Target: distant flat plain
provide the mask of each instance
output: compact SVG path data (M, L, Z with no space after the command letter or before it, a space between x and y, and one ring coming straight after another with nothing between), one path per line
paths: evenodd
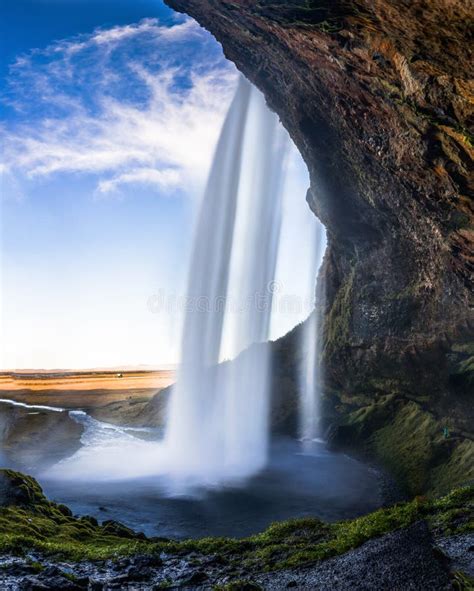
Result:
M115 402L127 400L142 401L149 399L160 390L173 383L175 376L175 369L142 370L113 368L115 369L73 370L32 370L6 371L0 372L0 398L36 405L46 405L70 409L85 408L93 409Z

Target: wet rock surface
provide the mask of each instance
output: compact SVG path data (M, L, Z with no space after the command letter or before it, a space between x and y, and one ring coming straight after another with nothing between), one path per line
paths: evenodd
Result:
M456 536L448 537L437 540L437 546L442 552L448 556L451 562L450 565L452 570L464 572L474 578L474 535L470 534L465 534Z

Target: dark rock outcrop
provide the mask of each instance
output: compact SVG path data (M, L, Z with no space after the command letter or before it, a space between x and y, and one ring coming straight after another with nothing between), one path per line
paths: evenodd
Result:
M398 418L408 403L416 405L420 420L433 420L437 430L426 435L435 446L442 442L442 427L447 426L455 438L427 458L430 475L458 455L469 469L465 479L473 478L474 360L473 271L474 267L472 181L473 134L472 21L469 3L462 0L293 0L283 3L267 0L166 0L169 5L194 17L222 43L226 55L264 93L271 108L278 113L307 164L312 182L306 200L328 230L328 246L321 274L325 291L323 351L327 415L338 424L354 423L353 413L363 409L372 415L372 405L383 405L386 395L396 396L398 403L384 409L363 433L352 428L350 445L359 445L392 464L399 454L387 438L380 447L370 438ZM412 491L438 487L429 478L413 485L409 469L402 474ZM448 480L460 481L447 468Z
M33 478L11 470L2 469L0 472L0 507L18 506L21 507L29 507L45 503L46 499L39 485Z
M407 528L385 535L339 557L327 560L321 564L303 569L261 576L257 579L266 591L274 591L287 588L293 580L296 588L320 590L329 589L336 591L396 589L418 589L437 591L453 589L447 564L437 557L429 530L423 522L419 522Z

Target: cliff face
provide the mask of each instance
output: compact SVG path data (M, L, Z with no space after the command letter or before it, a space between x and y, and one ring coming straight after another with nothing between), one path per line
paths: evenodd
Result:
M326 292L324 315L324 354L327 415L345 428L335 430L335 437L364 445L388 462L397 463L400 451L392 441L397 436L396 421L411 408L412 430L429 415L435 426L425 435L428 439L430 473L459 454L458 446L467 446L460 462L472 471L472 444L474 364L472 297L474 258L472 179L474 83L469 77L472 66L472 23L469 2L462 0L301 0L166 0L169 5L194 17L222 43L226 55L264 93L271 108L277 112L308 165L311 181L307 201L328 230L328 247L321 275ZM387 441L376 437L388 425L395 429ZM447 424L454 435L442 442L441 427ZM365 408L372 422L360 418ZM416 489L430 486L425 479Z

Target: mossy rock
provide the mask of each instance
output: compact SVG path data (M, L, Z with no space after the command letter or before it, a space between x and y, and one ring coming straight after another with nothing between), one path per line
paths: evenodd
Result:
M331 430L331 442L334 446L361 451L378 462L391 473L410 496L422 494L436 495L445 494L453 488L474 482L474 442L455 432L445 435L446 420L437 418L425 409L417 402L395 394L382 397L374 402L351 411L345 410L343 422L333 426Z
M146 539L146 536L142 533L138 533L122 524L114 520L107 520L102 523L102 526L105 532L125 538L132 539Z
M441 491L449 490L453 485L453 483L466 482L474 482L474 442L470 440L466 439L455 443L454 449L450 453L449 459L433 469L430 478L429 488Z
M383 464L406 488L409 494L445 494L454 487L469 483L474 480L474 442L461 438L454 434L444 435L445 421L436 419L432 414L424 410L416 402L408 401L400 404L390 421L383 427L373 433L367 444L371 451Z
M119 555L128 555L142 553L154 553L158 547L156 543L116 522L110 522L100 525L91 517L74 518L71 512L66 506L48 501L40 486L34 478L10 470L0 469L0 552L20 554L32 549L71 559L104 559Z
M47 500L41 488L35 479L12 470L0 470L0 507L15 506L31 507L40 504L46 504Z
M353 268L345 283L340 287L324 322L326 332L324 340L325 346L323 353L324 359L332 355L335 351L348 345L351 325L351 302L355 273Z
M474 591L474 578L467 574L463 572L459 571L455 571L452 578L453 588L454 591Z
M214 591L263 591L263 588L259 585L250 581L243 580L234 581L223 585L218 585L214 587Z
M412 402L408 402L399 408L392 421L374 433L371 438L370 445L377 455L390 470L408 489L413 494L421 494L426 490L429 479L429 469L433 461L434 447L442 442L442 433L441 429L431 415L421 410L419 406Z
M462 393L468 393L471 397L474 390L474 346L471 342L464 344L459 344L454 346L449 356L448 356L450 364L450 382L456 389Z

